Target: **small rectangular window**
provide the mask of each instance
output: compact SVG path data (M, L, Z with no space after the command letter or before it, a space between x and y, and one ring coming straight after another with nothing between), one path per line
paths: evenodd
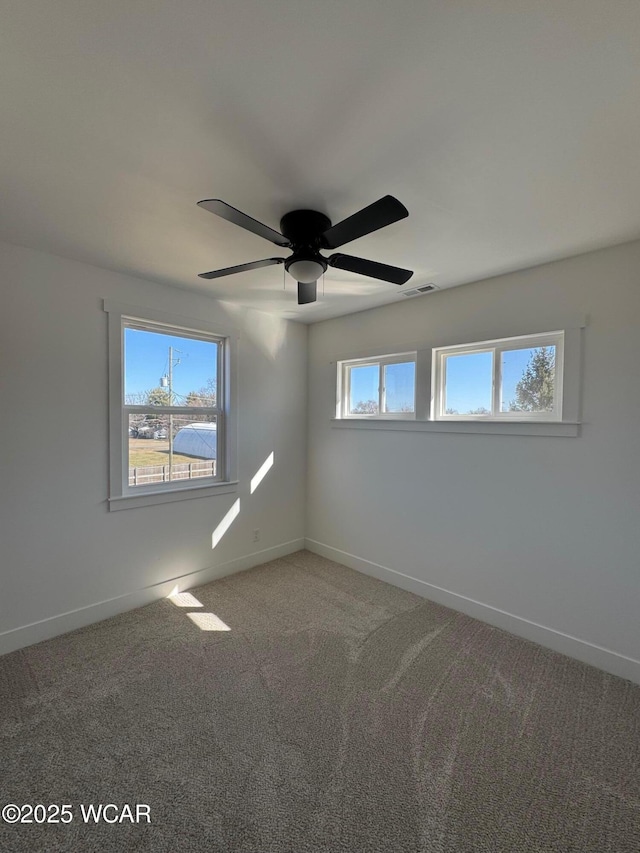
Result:
M436 420L487 420L558 421L562 419L562 375L564 332L550 332L542 334L495 340L433 349L433 394L432 417Z
M383 380L384 398L383 411L388 414L413 414L415 410L415 361L389 363L383 366Z
M478 415L486 415L491 413L493 386L493 353L491 350L447 355L443 359L444 381L444 404L445 414Z
M339 416L345 418L415 418L415 383L416 353L400 353L371 358L343 361L338 363L339 395Z
M350 366L347 373L349 387L348 408L347 415L378 415L380 410L379 400L380 394L380 372L378 363L373 365Z
M501 413L515 412L550 413L554 412L556 400L556 370L557 348L556 343L545 346L532 347L527 346L516 349L503 350L500 355L500 409Z

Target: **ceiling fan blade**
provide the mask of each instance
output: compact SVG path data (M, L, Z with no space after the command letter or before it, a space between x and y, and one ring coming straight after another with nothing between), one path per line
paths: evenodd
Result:
M317 282L303 283L305 282L298 282L298 304L300 305L315 302L317 298Z
M269 258L235 266L198 274L200 278L207 279L213 279L242 272L260 268L284 263L285 258Z
M336 253L326 259L329 266L400 285L408 281L413 276L413 271L341 253Z
M404 218L409 215L407 209L393 196L387 195L325 231L322 237L323 248L334 249Z
M207 199L197 202L199 206L215 214L228 221L254 233L280 246L288 247L292 244L280 233L236 209L223 201L218 199Z

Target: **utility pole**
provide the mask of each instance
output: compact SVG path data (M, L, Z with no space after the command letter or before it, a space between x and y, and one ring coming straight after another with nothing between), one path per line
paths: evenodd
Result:
M173 406L173 390L172 386L173 382L173 347L169 345L168 372L169 370L168 379L169 405ZM169 419L169 478L172 479L173 467L173 415L170 414Z
M168 387L169 406L173 406L173 367L180 363L180 358L174 358L174 352L182 352L169 346L168 365L168 373L161 377L160 381L161 387ZM172 479L173 453L173 415L169 413L169 479Z

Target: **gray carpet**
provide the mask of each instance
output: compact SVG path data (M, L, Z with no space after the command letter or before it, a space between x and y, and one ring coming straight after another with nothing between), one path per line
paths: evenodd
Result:
M640 849L640 688L306 552L302 552L191 591L230 631L203 631L186 615L196 610L164 601L0 658L0 803L72 803L74 820L66 825L0 825L1 853L117 851L279 853L410 853L515 852L637 853ZM81 820L80 803L149 804L152 823L86 824Z

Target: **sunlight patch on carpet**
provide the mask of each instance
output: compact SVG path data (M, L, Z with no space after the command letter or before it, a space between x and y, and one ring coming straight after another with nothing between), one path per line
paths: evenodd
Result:
M203 607L203 604L189 592L184 592L180 593L172 593L167 599L177 607Z
M187 613L188 617L203 631L229 631L231 630L219 617L212 613L207 613L197 612L195 613Z

